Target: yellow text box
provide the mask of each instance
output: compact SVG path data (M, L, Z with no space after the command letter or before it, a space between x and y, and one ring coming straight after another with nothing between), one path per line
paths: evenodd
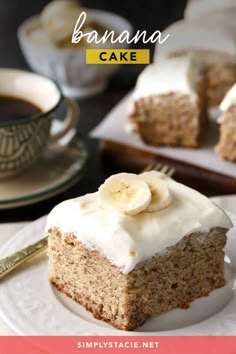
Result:
M86 64L150 64L150 51L147 49L113 49L115 50L109 49L86 49Z

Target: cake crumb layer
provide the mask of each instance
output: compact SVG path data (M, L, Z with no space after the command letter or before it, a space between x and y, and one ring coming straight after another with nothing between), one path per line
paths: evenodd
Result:
M64 293L82 305L97 318L105 321L117 328L123 330L133 330L143 324L148 317L176 308L187 308L193 300L207 295L214 289L225 285L224 272L224 248L226 241L226 229L219 227L214 227L208 232L196 232L186 236L174 246L169 247L164 253L157 254L144 262L139 264L129 274L123 274L119 269L97 251L88 248L81 243L72 233L63 235L57 228L52 229L49 238L49 245L48 252L50 267L50 281L58 290Z

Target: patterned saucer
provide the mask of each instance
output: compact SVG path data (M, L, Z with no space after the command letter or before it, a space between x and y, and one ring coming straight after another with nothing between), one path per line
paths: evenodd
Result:
M59 144L55 144L46 149L43 155L37 163L20 175L7 179L0 180L0 209L8 209L31 204L44 200L61 193L76 183L83 173L88 160L88 151L85 143L83 139L75 134L68 144L64 145Z

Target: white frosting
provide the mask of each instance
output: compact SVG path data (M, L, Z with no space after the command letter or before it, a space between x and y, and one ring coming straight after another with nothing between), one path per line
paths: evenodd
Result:
M216 27L212 28L207 28L207 20L203 23L201 25L197 23L189 23L186 21L182 20L172 24L163 31L163 36L168 34L170 35L167 41L155 47L154 60L155 62L161 56L167 56L171 53L177 51L192 49L197 49L221 52L231 55L236 55L236 46L232 36L227 31L222 28L220 29Z
M236 105L236 84L234 84L232 88L228 91L220 105L220 110L223 112L229 109L231 106Z
M55 207L51 212L48 217L46 228L47 232L51 227L57 227L63 234L68 233L72 233L86 246L97 250L118 267L125 274L129 273L137 264L148 259L157 253L164 251L167 247L175 245L179 241L187 234L197 230L207 231L213 227L218 226L229 228L232 226L230 219L223 211L207 198L196 191L176 182L165 175L160 174L160 177L166 180L173 200L168 208L157 212L149 213L142 212L134 216L123 215L113 210L101 207L99 203L98 192L81 197L65 201Z
M191 94L196 92L197 84L201 73L203 68L203 64L199 61L188 55L175 58L159 60L157 63L147 66L140 75L138 79L132 99L136 100L143 97L155 94L164 94L172 92L177 92L185 94Z
M214 15L212 16L213 11L218 11L220 10L222 12L229 8L230 9L236 9L236 4L235 0L189 0L184 13L186 19L191 20L192 20L198 17L206 14L210 17L214 17Z

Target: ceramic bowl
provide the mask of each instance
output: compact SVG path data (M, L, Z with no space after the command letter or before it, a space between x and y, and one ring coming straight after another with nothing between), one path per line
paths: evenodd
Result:
M119 67L118 65L98 65L94 64L86 65L85 58L86 48L77 49L61 48L39 44L32 40L29 36L30 31L39 26L40 20L40 16L35 16L28 19L19 27L18 34L19 43L25 58L32 70L50 77L58 82L66 96L74 98L88 96L100 92L105 89L109 78L116 72ZM97 22L102 24L105 29L111 29L118 33L127 30L132 35L133 30L131 24L125 19L115 14L104 11L96 10L88 10L86 14ZM110 48L115 48L123 49L128 47L127 43L118 43L110 45ZM106 48L109 48L108 44Z

